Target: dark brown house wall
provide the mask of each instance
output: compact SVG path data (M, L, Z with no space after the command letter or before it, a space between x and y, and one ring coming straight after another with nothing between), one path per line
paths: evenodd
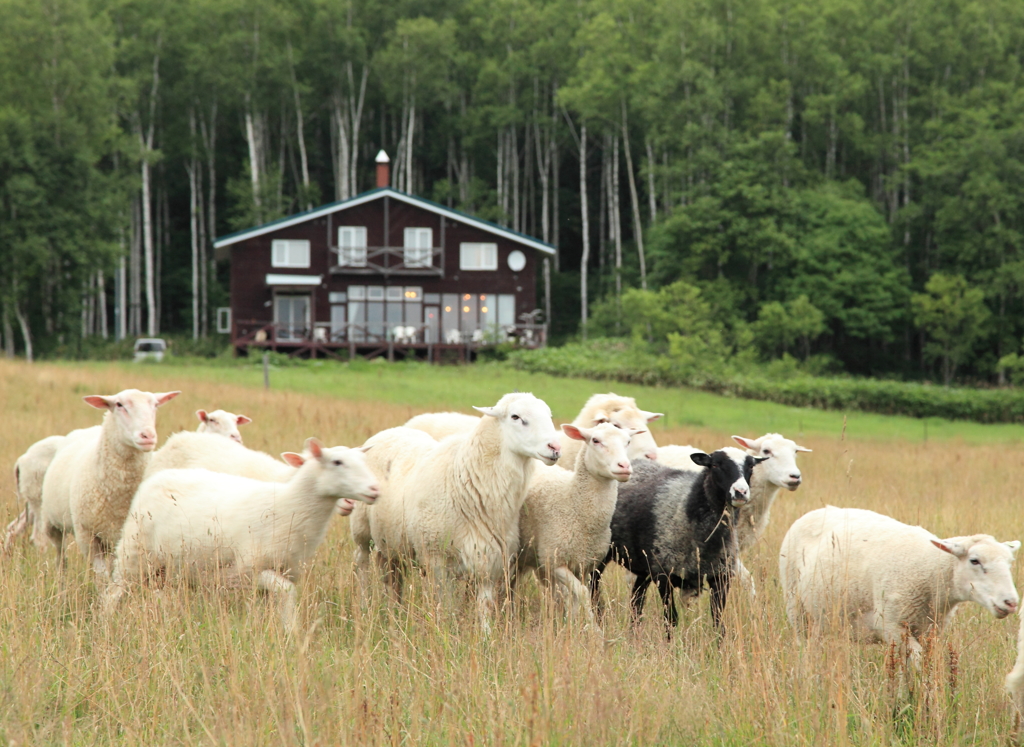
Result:
M535 249L477 227L446 218L426 208L383 197L240 242L231 247L231 303L234 319L272 320L273 289L266 286L265 274L322 275L322 284L313 288L315 321L328 321L330 317L329 292L345 292L349 285L387 285L420 286L425 293L477 293L516 294L516 316L537 308L536 291L537 268L544 255ZM434 245L443 247L444 277L392 275L388 280L379 275L355 274L332 274L330 268L336 263L336 255L329 249L337 244L337 226L366 226L368 247L385 247L385 208L390 227L386 246L403 247L405 227L429 227L433 229ZM461 242L490 242L498 245L498 269L494 271L460 271L459 266L459 247ZM310 241L310 268L273 268L271 261L271 247L274 239L305 239ZM508 255L517 248L526 255L526 266L516 274L508 266Z

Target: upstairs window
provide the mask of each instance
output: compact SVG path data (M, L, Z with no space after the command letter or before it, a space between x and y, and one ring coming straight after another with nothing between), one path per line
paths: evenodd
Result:
M404 229L404 265L409 268L419 268L432 266L432 228L426 228L416 227Z
M460 270L498 270L498 256L497 243L460 243Z
M367 267L367 238L366 227L358 226L338 226L338 265L344 267Z
M306 240L272 240L272 266L276 268L310 268L310 242Z

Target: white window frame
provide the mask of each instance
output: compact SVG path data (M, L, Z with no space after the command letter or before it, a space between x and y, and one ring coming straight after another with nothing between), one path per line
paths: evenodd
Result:
M349 301L366 301L366 286L361 286L349 285L347 292Z
M494 271L498 269L498 248L496 243L486 242L462 242L460 246L460 270L471 271Z
M310 241L297 239L274 239L272 243L272 268L310 268Z
M432 266L433 244L433 238L432 228L424 227L406 227L404 231L404 244L403 263L408 268L423 268Z
M216 310L216 321L217 333L230 333L232 328L231 309L230 307L218 307Z
M367 229L363 226L339 226L337 235L338 245L338 265L344 267L357 267L362 268L367 266Z

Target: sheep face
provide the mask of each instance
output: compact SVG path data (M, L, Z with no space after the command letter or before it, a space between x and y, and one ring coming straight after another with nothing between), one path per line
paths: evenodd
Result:
M494 417L498 422L505 445L514 453L525 458L536 458L549 465L556 463L561 454L561 446L553 423L550 409L545 402L527 393L514 393L505 395L494 407L473 407L486 416Z
M376 501L380 493L378 480L367 464L365 458L365 451L371 447L349 448L342 446L326 448L314 437L306 440L305 450L303 454L288 452L281 455L287 463L299 467L312 459L319 463L320 471L317 481L318 493L331 500L348 499L371 504Z
M662 413L653 413L640 410L634 407L621 407L611 410L602 410L597 412L593 421L593 425L607 423L624 430L632 430L634 434L629 443L628 452L630 460L637 459L657 460L657 445L647 426L648 422L655 420L662 417Z
M179 395L180 391L161 393L144 392L134 389L128 389L111 396L93 395L83 397L84 401L95 408L108 411L115 424L118 436L124 445L146 452L152 451L157 444L156 417L157 408Z
M1016 552L1022 544L1018 541L1000 542L988 535L975 535L970 537L960 537L931 541L936 547L954 556L958 561L955 567L953 581L953 594L965 600L974 601L985 608L999 620L1017 610L1019 597L1014 584L1011 566Z
M809 452L813 451L801 446L777 433L769 433L757 439L749 439L733 435L734 440L747 450L747 454L757 457L764 457L768 460L759 468L759 472L766 478L767 482L777 487L795 491L802 483L802 474L796 463L797 452Z
M562 431L572 439L584 441L587 445L584 458L587 470L593 475L607 479L612 479L622 482L628 481L632 473L628 446L636 431L622 429L609 423L604 423L589 429L563 424Z
M197 431L228 437L240 444L244 442L237 427L252 422L250 418L244 415L237 415L220 409L208 414L205 410L200 409L196 411L197 418L201 421Z
M734 447L727 447L709 454L701 452L691 454L691 460L700 466L708 468L708 472L717 490L726 493L732 506L737 507L744 505L750 501L749 481L754 466L768 459L753 457Z

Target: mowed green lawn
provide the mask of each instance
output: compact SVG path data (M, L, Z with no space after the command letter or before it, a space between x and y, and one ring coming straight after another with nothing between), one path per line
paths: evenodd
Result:
M685 388L668 388L564 378L518 371L499 363L458 366L435 366L419 363L388 363L380 361L345 364L327 361L293 367L270 368L271 388L306 393L319 393L347 400L388 402L421 411L452 410L470 412L473 405L491 405L503 394L514 390L531 391L549 404L557 421L570 421L590 394L607 390L635 397L642 408L666 414L664 418L652 425L655 436L667 430L697 431L704 429L754 436L773 431L798 439L806 436L854 439L923 441L960 439L967 443L1019 443L1024 437L1024 427L1010 424L991 425L934 418L922 419L857 412L825 411L722 396ZM262 388L263 374L261 365L205 366L188 360L153 366L188 378ZM127 376L138 364L68 363L77 366L122 368Z

